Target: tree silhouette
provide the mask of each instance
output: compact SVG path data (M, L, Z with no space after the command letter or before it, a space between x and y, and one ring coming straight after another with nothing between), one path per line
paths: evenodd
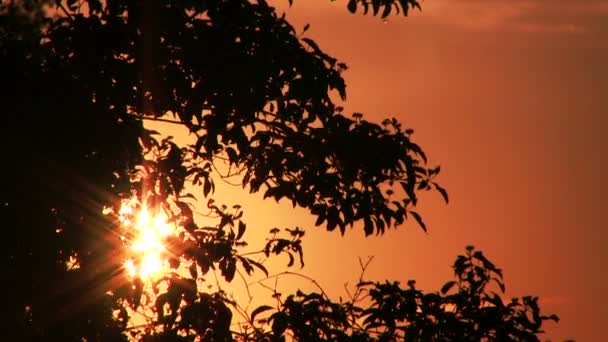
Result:
M282 299L274 306L261 306L249 313L240 312L243 325L235 330L233 314L240 307L221 290L205 292L197 281L210 272L218 272L226 282L233 282L236 272L269 274L260 257L287 254L291 265L302 261L302 229L271 230L267 242L256 255L242 254L246 229L240 206L217 205L212 197L217 179L238 179L244 190L307 209L317 218L316 225L342 233L361 226L365 235L380 234L412 218L426 231L425 223L415 209L419 191L436 190L447 200L447 193L435 180L440 167L429 167L423 150L411 140L413 131L392 118L378 124L364 120L362 114L347 115L332 101L332 93L345 99L344 64L323 52L314 40L297 31L265 1L221 0L148 1L90 0L30 1L0 4L0 74L6 87L0 96L4 116L0 137L4 159L1 173L0 218L5 230L5 245L1 253L4 281L1 335L9 340L98 341L284 340L288 335L300 340L426 340L535 340L544 320L557 318L541 316L535 298L527 297L505 305L497 294L485 290L492 280L504 291L501 272L479 252L470 248L454 265L457 280L446 284L440 293L423 294L410 282L405 290L397 283L359 282L350 301L335 303L322 293L297 293ZM126 273L127 245L135 239L126 228L136 212L162 213L177 230L166 239L163 252L168 258L168 273L154 281ZM346 6L351 13L360 10L384 17L420 7L414 0L350 0ZM192 144L183 146L144 127L144 120L168 121L186 127L196 138ZM193 206L205 199L211 224L201 225L195 218ZM133 326L132 318L140 308L148 313L141 326ZM127 202L132 212L121 211ZM135 259L133 268L145 262Z

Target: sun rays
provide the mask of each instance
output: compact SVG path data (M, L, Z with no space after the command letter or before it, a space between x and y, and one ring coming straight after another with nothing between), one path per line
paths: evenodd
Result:
M167 222L169 218L161 211L156 213L150 212L146 205L142 205L140 210L134 200L124 201L123 202L119 212L119 219L124 230L123 240L127 248L127 259L123 265L130 278L138 277L145 279L157 279L163 276L164 273L168 271L168 260L170 256L165 246L167 237L175 232L175 228Z

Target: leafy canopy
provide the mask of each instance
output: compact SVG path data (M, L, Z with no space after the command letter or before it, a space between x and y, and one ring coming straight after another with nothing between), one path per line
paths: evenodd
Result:
M379 234L412 218L426 231L425 223L415 209L420 191L436 189L447 201L447 193L435 180L440 167L428 167L426 155L412 139L413 131L392 118L378 124L364 120L362 114L347 115L334 101L335 96L346 99L346 87L341 74L347 66L325 53L312 39L297 31L265 1L232 0L134 1L58 0L53 2L28 0L0 4L0 73L8 87L0 96L6 116L0 132L5 167L1 168L0 220L7 228L1 257L5 280L2 335L12 340L111 341L131 340L161 341L228 340L234 339L283 340L288 334L298 339L390 340L401 336L411 340L462 336L529 340L539 332L543 317L532 297L506 305L485 291L493 273L501 274L479 253L469 250L456 267L458 291L449 295L449 282L442 293L422 294L411 282L405 290L396 283L360 283L349 302L334 303L322 293L295 293L272 306L262 306L247 313L220 288L203 290L202 282L213 273L232 283L236 275L269 274L263 261L275 255L288 255L290 266L303 261L302 238L305 232L299 228L272 229L265 245L256 251L244 253L246 225L241 207L214 203L215 181L237 179L244 190L307 209L317 218L316 225L345 234L348 228L361 227L366 235ZM132 210L164 214L176 230L164 242L168 270L155 280L128 276L124 266L131 237L120 214L125 201L133 201ZM350 0L347 9L387 17L391 12L407 14L417 1ZM144 127L144 120L167 121L184 126L196 137L194 143L182 146ZM195 216L194 205L205 197L208 208L203 225ZM364 292L369 305L366 309L357 305ZM243 325L234 325L233 313L239 313Z

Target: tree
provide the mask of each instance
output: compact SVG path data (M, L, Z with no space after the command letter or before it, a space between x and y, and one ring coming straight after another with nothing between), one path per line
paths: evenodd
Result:
M447 193L435 180L440 167L429 167L423 150L411 140L413 131L392 118L378 124L366 121L358 112L349 117L332 101L332 92L345 99L344 64L323 52L313 40L298 32L265 1L232 0L136 1L59 0L49 6L47 1L16 1L0 6L0 72L7 87L1 96L5 118L0 137L4 152L0 214L7 240L1 255L5 281L2 334L13 340L114 341L131 339L173 341L250 339L283 340L287 333L300 339L453 339L457 337L528 340L536 337L544 320L533 297L505 305L498 296L485 291L493 277L502 288L501 272L479 253L471 249L454 264L458 282L445 284L443 293L422 294L411 282L405 290L396 283L360 283L349 302L335 303L321 293L294 293L274 307L263 306L242 315L247 330L234 330L232 309L239 307L222 291L203 291L196 280L215 270L229 283L238 272L269 274L258 255L243 255L245 227L240 206L226 206L213 202L214 180L237 177L244 190L305 208L317 217L316 225L343 233L360 226L366 235L380 234L412 218L426 231L425 223L415 209L419 191L436 190L447 200ZM144 228L133 223L149 214L162 218L175 229L163 236L162 258L166 259L168 271L153 281L142 273L147 259L132 253ZM290 265L302 260L302 229L271 230L267 244L260 249L260 256L289 255ZM415 0L350 0L346 6L352 13L360 9L384 17L419 7ZM166 121L186 127L197 139L184 147L144 127L145 120ZM205 198L212 224L201 225L195 218L192 206ZM143 308L151 313L141 328L131 326L134 312ZM364 293L369 300L367 308L359 307ZM448 292L457 283L458 292Z

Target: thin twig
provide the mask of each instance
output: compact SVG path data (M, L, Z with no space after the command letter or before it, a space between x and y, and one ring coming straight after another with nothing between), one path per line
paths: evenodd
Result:
M148 121L154 121L167 123L179 125L183 126L187 126L187 123L180 121L168 119L164 119L159 117L150 117L142 115L134 114L126 114L129 116Z
M323 289L321 285L314 279L310 277L300 273L289 271L284 271L279 273L278 273L248 284L249 285L260 284L260 285L264 284L262 282L266 280L273 279L277 279L282 276L289 275L297 276L305 279L309 281L315 285L320 291L323 296L327 299L329 299L328 295L326 293Z
M73 20L72 16L68 11L63 5L62 2L57 1L56 3L57 7L59 7L65 14L70 21Z

